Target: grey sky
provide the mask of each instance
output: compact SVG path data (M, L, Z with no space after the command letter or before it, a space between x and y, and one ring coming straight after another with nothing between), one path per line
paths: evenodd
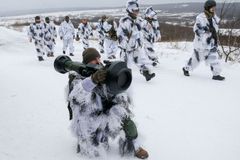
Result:
M124 6L127 0L0 0L0 11L9 11L20 10L39 9L59 8L80 7L94 7L92 8L99 7L104 7L119 6ZM195 1L189 0L176 0L172 1L168 0L139 0L140 4L153 4L168 3L172 3L191 2L205 2L205 0L193 0ZM225 0L217 0L217 2L221 2ZM235 2L240 2L240 0L235 0Z

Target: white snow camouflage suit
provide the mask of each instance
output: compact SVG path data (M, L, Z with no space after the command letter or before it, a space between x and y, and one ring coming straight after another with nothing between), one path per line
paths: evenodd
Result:
M63 21L60 26L59 29L59 36L62 37L63 41L63 51L66 53L67 48L69 47L69 53L73 53L74 52L74 48L73 43L75 36L75 30L73 25L70 20L68 23L65 21Z
M145 52L150 60L156 63L158 62L158 57L155 52L154 47L154 43L160 40L161 39L161 35L160 30L159 23L157 19L157 13L151 8L153 7L150 7L146 9L145 14L145 18L143 22L142 28L144 39L144 48ZM150 18L152 19L149 19Z
M210 31L211 27L211 24L208 19L205 13L202 13L197 16L195 25L194 26L195 37L194 40L194 52L192 56L184 68L188 71L191 71L197 67L201 61L205 61L207 63L206 64L210 65L211 70L214 76L220 75L221 69L221 67L218 52L217 54L218 48L217 39L213 37L213 33ZM212 25L213 26L217 34L219 27L219 22L220 20L216 15L209 20L212 21Z
M118 49L117 28L117 23L113 20L112 19L110 23L109 21L104 22L103 27L105 33L104 48L104 52L107 58L111 59L116 58L116 54L117 54L119 47Z
M143 42L142 25L142 21L143 21L139 16L135 19L131 18L128 14L127 16L121 18L119 22L119 26L117 32L118 37L119 41L119 46L121 50L121 51L120 55L122 60L126 62L131 69L131 67L132 62L133 62L139 67L141 72L145 70L146 71L147 69L150 73L150 69L152 65L151 63L152 63L147 57L143 49Z
M103 23L105 22L101 19L100 19L96 27L96 29L98 33L99 47L100 53L104 53L104 45L105 33L103 27Z
M123 120L132 116L130 109L131 105L131 101L129 97L126 93L122 93L115 96L106 93L106 85L98 86L92 82L92 80L90 77L84 78L78 75L70 84L70 92L68 98L69 103L70 101L70 108L72 109L73 117L71 126L73 134L75 135L78 141L78 149L80 153L89 157L93 157L104 156L108 148L109 148L108 141L109 138L115 138L126 139L127 135L123 131ZM138 148L137 135L135 134L132 138L134 147ZM112 106L108 108L109 104Z
M83 45L83 49L85 50L85 49L89 48L89 37L94 35L93 34L92 28L89 23L86 24L80 23L78 27L77 37L79 37Z
M57 37L57 33L55 25L54 26L53 22L49 22L51 23L44 23L44 32L45 30L44 39L45 49L47 54L55 53L54 52L55 44L56 44L55 40Z
M28 31L28 34L29 38L33 40L34 42L37 54L38 57L42 57L45 53L44 40L44 36L45 32L43 23L32 23L34 24L30 24Z

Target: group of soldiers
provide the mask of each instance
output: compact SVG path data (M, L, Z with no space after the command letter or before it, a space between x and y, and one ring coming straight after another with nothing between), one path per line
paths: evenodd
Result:
M115 95L108 93L106 86L107 72L103 67L88 77L75 73L69 75L68 107L71 114L72 126L72 130L77 139L77 152L90 157L99 157L104 152L109 150L109 138L115 139L119 136L119 151L122 156L131 154L140 159L145 159L149 156L148 151L142 148L138 135L137 127L132 119L132 113L130 109L133 104L130 95L126 92ZM144 18L139 17L139 5L137 0L128 0L126 7L127 15L121 18L118 23L111 17L104 16L99 20L99 24L95 27L98 31L99 43L99 51L94 48L89 47L89 37L93 35L92 28L87 19L82 19L76 34L74 27L67 15L59 28L59 34L60 38L63 42L63 54L67 54L67 48L69 48L69 55L74 56L74 48L73 43L74 39L81 42L84 50L82 54L83 64L102 65L101 60L101 53L106 55L107 59L113 59L118 58L116 54L118 49L120 50L119 58L127 64L129 68L134 63L139 69L141 74L145 77L147 81L151 80L156 74L152 72L152 68L158 64L158 58L153 48L154 43L161 39L159 24L157 20L157 14L152 7L147 8L144 14ZM204 5L204 12L198 15L194 27L195 38L194 41L194 51L192 56L187 63L182 69L185 76L190 76L190 71L196 68L202 60L209 64L213 75L212 80L224 80L225 78L220 75L221 71L221 67L219 57L217 52L218 42L217 34L219 25L219 18L215 15L216 2L213 0L207 0ZM45 18L45 23L41 22L40 17L37 16L34 23L30 25L29 32L30 41L34 40L39 60L42 61L45 53L50 57L54 56L55 39L57 38L56 29L54 25L50 23L49 18Z
M66 54L68 48L69 50L69 55L74 57L74 44L73 46L74 39L77 41L81 41L84 50L90 47L89 44L89 39L93 34L93 29L96 29L98 33L99 49L100 53L104 54L109 59L115 59L120 50L120 59L126 62L130 67L132 63L137 65L141 73L146 79L148 81L155 77L155 73L152 72L152 68L159 63L157 54L155 52L154 47L154 43L161 40L161 36L157 14L151 6L147 8L144 13L144 17L139 17L139 5L137 0L130 0L126 7L127 15L121 18L118 23L113 17L102 16L97 25L95 26L90 25L87 18L82 18L77 31L75 34L75 29L68 15L66 16L60 26L58 31L60 39L63 41L63 54ZM215 13L215 7L211 12L212 6L216 6L216 1L210 0L205 3L205 8L204 12L197 16L195 25L194 26L195 37L194 42L194 51L193 55L188 62L183 68L183 72L185 76L190 76L189 72L198 66L199 62L203 60L210 65L214 80L224 80L224 77L220 76L221 68L219 58L217 51L218 42L217 33L219 26L219 19ZM39 61L44 61L43 56L46 52L47 57L53 57L54 55L55 40L57 37L57 32L54 23L50 21L49 17L45 17L45 22L42 22L39 16L35 16L35 23L31 24L28 33L31 43L33 39L34 41Z
M136 0L131 3L128 3L127 9L128 15L120 19L119 23L112 17L102 16L97 25L95 26L90 25L87 18L82 19L75 34L75 29L68 15L66 16L60 26L58 32L60 38L63 42L63 54L67 54L67 50L69 50L69 55L74 57L74 46L73 44L74 40L78 41L80 40L84 50L90 47L89 44L89 39L93 34L93 29L96 29L98 34L99 48L100 53L104 54L109 59L115 59L118 57L129 64L134 63L139 67L140 71L146 79L148 81L156 75L149 70L158 64L158 58L154 50L153 44L161 39L159 24L157 18L157 14L152 7L147 8L144 14L144 18L139 16L139 6ZM43 56L45 52L48 57L54 56L55 39L57 38L56 26L46 17L45 22L41 22L40 16L37 16L34 23L30 25L28 34L31 41L34 40L39 61L44 61Z
M40 16L36 16L35 18L35 22L32 24L30 24L28 32L29 40L31 43L33 40L36 48L37 56L39 61L43 61L43 55L47 54L48 57L54 57L54 47L56 43L55 40L57 37L57 33L55 25L51 22L49 17L46 17L44 22L42 22Z

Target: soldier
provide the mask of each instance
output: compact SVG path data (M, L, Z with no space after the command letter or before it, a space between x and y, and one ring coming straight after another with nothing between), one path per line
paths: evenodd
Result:
M143 22L143 27L142 29L144 37L144 48L145 52L150 60L152 61L152 65L155 66L159 63L158 61L158 57L155 52L154 47L154 43L160 41L161 37L159 25L159 23L157 19L157 13L152 9L154 8L150 7L148 8L147 8L144 15L145 15L145 19Z
M89 48L89 37L92 36L93 36L92 28L90 24L89 25L88 20L87 18L83 18L81 21L81 22L78 27L77 37L76 40L77 40L81 39L82 45L83 43L83 48L84 50L88 48Z
M107 72L104 68L95 72L89 77L84 77L80 74L72 75L69 83L70 93L68 97L69 105L72 111L72 130L74 134L78 139L77 152L90 157L98 157L104 154L109 148L108 140L111 138L115 139L119 137L119 151L122 156L132 154L141 159L146 159L148 156L148 152L139 145L138 134L135 123L131 119L132 115L130 108L132 104L131 99L127 93L125 92L114 95L110 93L106 90L106 84ZM100 53L95 48L88 48L82 54L83 64L94 65L101 65Z
M55 40L57 37L57 33L56 28L53 22L51 22L49 17L47 17L45 18L44 29L44 33L45 31L44 37L44 41L46 52L48 57L54 57L54 52L55 44L56 44Z
M70 56L74 56L73 51L74 53L74 49L73 42L75 38L75 30L73 25L70 20L69 16L66 16L64 21L61 24L59 30L59 35L61 40L63 40L63 54L66 54L66 51L69 46L69 48Z
M119 22L119 27L117 33L119 41L119 47L121 48L121 52L120 55L122 59L130 65L133 61L139 68L140 72L146 79L146 81L148 81L155 77L155 73L151 73L150 68L151 67L152 67L151 63L144 52L143 47L142 23L143 20L138 16L139 14L139 6L137 0L131 0L127 2L127 9L126 9L128 14L124 17L121 18Z
M214 80L218 80L222 81L222 80L226 79L220 75L221 71L221 67L218 52L217 54L218 48L218 38L217 34L219 27L219 18L217 17L215 9L216 9L216 2L213 0L208 0L205 2L204 9L204 13L199 14L196 19L196 21L194 27L195 36L194 43L194 52L192 56L188 61L188 62L184 68L183 67L183 72L185 76L190 76L189 71L191 71L197 67L201 61L205 61L208 65L209 63L213 75L212 79Z
M99 21L96 27L97 31L98 31L98 35L99 39L98 38L99 42L99 45L100 53L102 53L103 55L104 51L104 45L105 33L103 27L104 22L106 21L107 17L106 15L103 15Z
M108 59L114 59L116 58L116 54L118 50L117 28L117 24L114 19L113 17L109 17L104 23L103 25L103 29L105 34L104 47L105 54Z
M34 41L35 47L36 47L37 55L39 61L43 61L44 60L43 57L45 49L44 46L44 27L42 22L41 21L40 16L36 16L35 18L35 22L31 24L30 25L28 31L29 40L30 42Z

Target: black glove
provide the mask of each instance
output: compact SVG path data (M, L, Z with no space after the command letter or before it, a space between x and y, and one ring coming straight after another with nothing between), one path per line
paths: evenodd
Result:
M105 69L101 69L97 71L92 75L92 81L96 84L104 84L107 76L107 71Z
M61 40L63 40L63 37L60 37Z

